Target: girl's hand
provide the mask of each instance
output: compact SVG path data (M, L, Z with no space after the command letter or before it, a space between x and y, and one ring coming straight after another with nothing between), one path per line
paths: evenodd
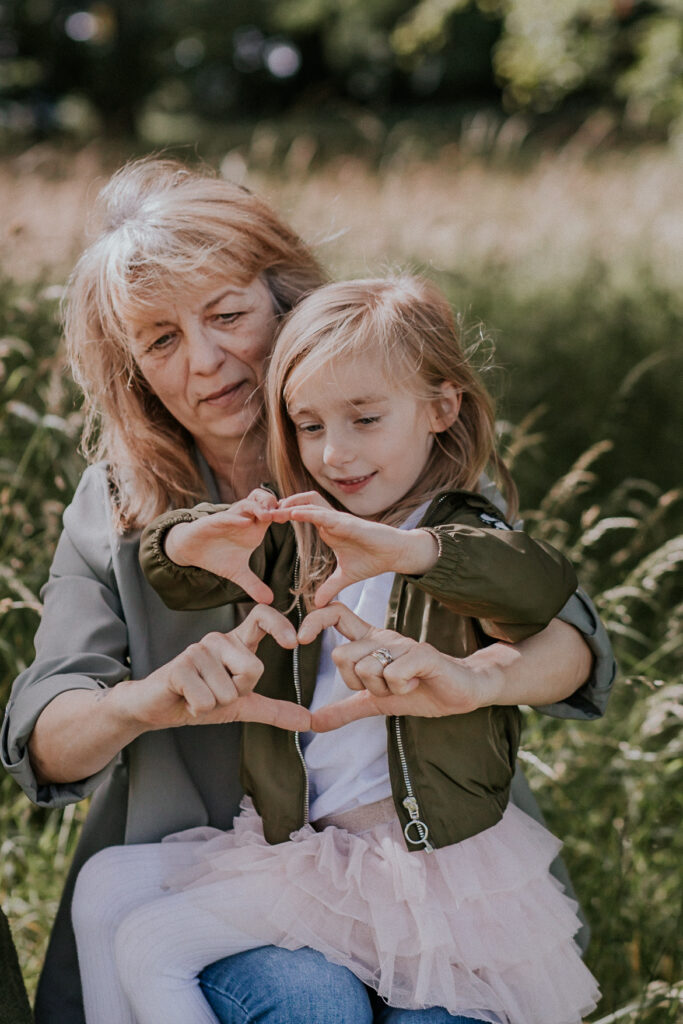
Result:
M331 548L336 558L337 566L332 574L317 590L314 600L316 607L321 608L328 604L341 590L353 583L386 572L401 572L407 574L420 574L426 572L436 561L439 548L434 537L425 530L406 531L358 517L332 508L318 492L309 492L281 500L277 508L268 513L276 522L301 521L312 523L317 529L324 543Z
M271 521L267 514L269 509L276 508L278 503L274 495L264 489L256 489L246 498L233 504L227 510L204 516L191 522L177 524L167 532L164 543L165 551L169 559L179 565L196 566L233 581L258 603L269 604L273 601L273 592L249 567L250 556L263 540Z
M275 609L260 605L252 609L243 622L229 633L209 633L200 642L193 644L170 662L143 679L119 684L109 692L107 699L121 701L125 706L128 715L149 729L159 729L191 724L214 724L238 721L260 722L291 730L310 730L311 713L293 702L275 700L253 692L264 668L255 652L262 638L269 633L283 648L292 649L297 644L296 632L291 623Z
M395 632L370 626L343 605L336 603L308 615L299 630L299 643L310 643L324 628L334 627L351 642L336 647L332 656L342 677L351 690L361 691L347 699L327 706L313 713L312 728L319 732L329 731L361 718L379 715L411 715L423 717L439 717L470 712L485 703L486 680L467 667L466 661L443 655L429 644L416 642ZM388 652L392 660L385 667L383 652ZM380 658L371 652L379 652Z

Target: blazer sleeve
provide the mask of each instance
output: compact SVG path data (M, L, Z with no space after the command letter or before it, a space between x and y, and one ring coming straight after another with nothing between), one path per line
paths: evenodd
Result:
M618 668L609 638L593 602L582 589L578 588L557 615L557 618L575 627L580 633L593 654L593 666L590 676L577 691L562 701L547 705L535 706L535 710L552 717L585 720L600 718L604 715Z
M28 757L27 744L36 721L46 706L59 694L76 689L103 689L128 677L128 634L112 566L109 494L104 466L94 466L86 470L72 502L64 515L64 529L58 544L48 580L41 593L44 605L42 619L35 638L36 657L33 663L15 680L5 714L0 737L2 762L33 802L46 806L62 806L77 801L92 792L109 771L109 766L89 778L74 783L42 785L38 783Z
M543 629L563 607L578 585L576 575L570 563L549 544L535 540L521 531L512 529L501 517L500 511L480 496L462 493L460 506L448 523L428 528L439 544L439 555L434 567L421 576L412 578L417 585L456 613L477 619L486 635L498 640L516 642Z
M192 508L169 511L156 519L143 531L140 546L140 564L147 580L169 608L177 610L202 610L222 605L253 600L245 591L230 580L199 567L177 565L165 553L165 536L171 528L181 522L190 522L226 509L231 506L203 503ZM266 582L270 582L271 573L287 532L286 528L277 525L269 527L263 542L250 556L250 566L253 572Z

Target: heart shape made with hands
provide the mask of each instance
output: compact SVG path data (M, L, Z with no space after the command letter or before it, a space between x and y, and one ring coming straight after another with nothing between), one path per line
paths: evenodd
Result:
M179 565L192 565L232 580L252 599L262 604L271 604L275 598L269 586L254 573L249 564L252 553L259 546L272 523L308 523L316 529L325 545L332 551L336 561L334 571L318 587L314 599L315 608L325 607L342 590L353 583L390 571L412 574L426 571L436 560L438 547L433 537L424 530L407 531L362 518L334 508L318 492L307 492L279 500L272 492L260 488L226 509L176 525L166 534L165 545L167 556Z
M326 628L333 627L349 641L334 649L333 658L342 677L349 689L356 692L349 697L320 709L312 714L312 730L319 732L331 731L358 719L375 716L408 715L423 717L439 717L472 711L477 705L474 680L463 661L442 654L428 643L420 643L393 631L371 626L340 602L310 612L301 625L298 634L299 643L311 643ZM391 663L384 665L373 654L379 647L391 653Z

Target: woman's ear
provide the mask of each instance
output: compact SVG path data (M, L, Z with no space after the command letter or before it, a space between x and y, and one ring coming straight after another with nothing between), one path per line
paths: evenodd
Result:
M462 393L451 382L445 381L440 386L440 395L430 403L430 428L433 433L440 433L448 429L455 421L459 415L462 399Z

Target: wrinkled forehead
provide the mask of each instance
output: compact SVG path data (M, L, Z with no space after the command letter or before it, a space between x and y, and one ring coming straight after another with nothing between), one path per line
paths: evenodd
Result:
M127 334L133 334L145 325L173 320L174 311L181 307L200 310L225 291L241 292L253 283L230 268L205 270L199 271L168 271L136 277L133 273L122 287L112 288L110 294L113 313Z

